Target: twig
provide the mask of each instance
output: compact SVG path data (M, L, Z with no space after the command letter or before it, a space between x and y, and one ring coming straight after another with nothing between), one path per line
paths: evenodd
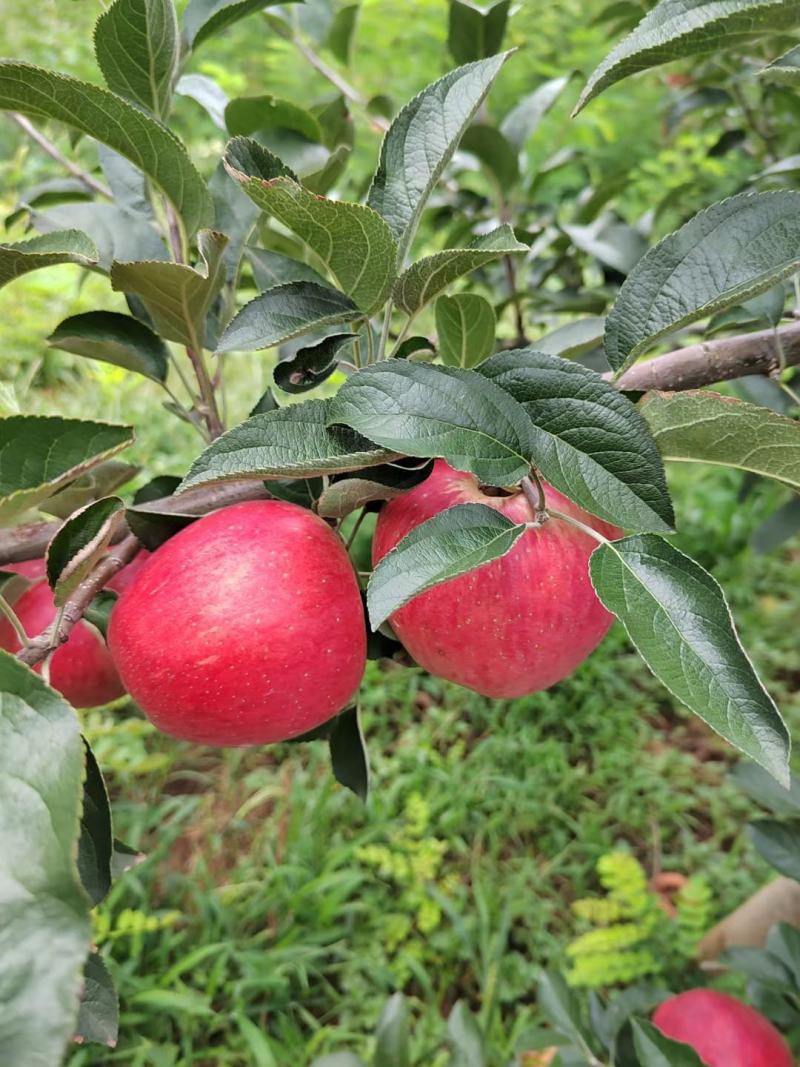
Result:
M97 593L124 567L132 560L141 547L140 542L130 533L98 564L67 600L51 625L39 635L30 639L26 647L22 648L16 656L24 663L32 667L46 659L68 640L73 628L82 617Z
M90 174L65 157L56 146L45 136L24 116L16 112L10 112L10 118L47 154L90 190L108 199L113 199L113 195L110 189Z
M352 103L365 110L367 109L368 100L322 59L313 49L298 37L294 36L291 40L307 61L347 99ZM389 129L389 122L381 116L370 114L370 120L374 127L383 132Z

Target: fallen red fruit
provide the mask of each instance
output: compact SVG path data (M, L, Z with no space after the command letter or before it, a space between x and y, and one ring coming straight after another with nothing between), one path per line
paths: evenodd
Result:
M255 501L232 506L200 519L160 546L119 599L111 615L109 645L126 688L158 728L177 737L206 744L233 746L276 742L302 734L323 723L348 705L359 685L365 667L366 639L364 614L356 576L342 542L326 523L306 509L280 501Z
M553 517L540 528L527 531L507 555L423 593L390 616L391 625L411 656L428 671L492 698L513 698L545 689L572 673L603 639L613 619L599 601L589 580L588 561L596 543L590 536ZM428 480L384 506L380 514L373 542L373 560L376 564L412 529L438 513L455 505L478 502L496 509L517 523L532 521L534 513L522 492L501 496L485 494L474 476L454 470L443 461L437 461ZM544 485L548 505L593 527L607 538L618 538L622 531L583 512L554 489Z
M130 563L120 571L107 583L106 588L120 595L131 585L133 581L152 555L148 550L143 548L136 555Z
M79 621L72 630L67 642L53 654L50 663L50 684L63 695L68 702L76 707L91 707L107 703L123 695L124 691L109 651L98 629L84 621ZM51 590L46 581L39 581L20 596L12 605L28 636L35 636L44 631L53 621L57 612ZM15 653L21 648L17 635L7 619L0 620L0 648ZM36 570L30 566L28 576L32 576ZM34 668L41 673L41 664Z
M731 996L715 990L699 988L674 996L660 1005L653 1015L653 1023L665 1036L686 1044L696 1051L707 1067L793 1067L794 1060L782 1036L766 1018L751 1007Z

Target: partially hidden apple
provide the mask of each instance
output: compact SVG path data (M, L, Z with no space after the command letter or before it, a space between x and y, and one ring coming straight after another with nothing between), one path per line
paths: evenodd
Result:
M390 623L411 656L428 671L492 698L514 698L548 688L573 672L604 638L613 618L600 603L589 580L588 561L596 543L589 535L554 517L537 529L528 530L507 555L419 595L391 616ZM522 491L500 496L485 492L473 475L454 470L440 459L425 482L385 505L379 516L373 541L373 561L376 565L407 533L439 512L459 504L481 503L499 511L517 523L533 521L534 514ZM546 504L591 526L610 540L619 537L622 531L584 512L545 483Z
M52 656L50 663L50 684L63 695L68 702L76 707L92 707L107 703L123 695L124 691L109 651L99 631L88 622L81 620L74 626L67 641ZM51 589L45 580L39 580L14 600L13 607L28 636L34 636L44 631L55 619L57 611ZM20 642L11 624L4 618L0 623L0 648L15 654L20 648ZM15 571L31 578L45 573L42 561L27 561L29 565L20 570L20 565L15 566ZM41 673L41 664L35 668Z
M135 578L153 554L146 549L142 548L134 557L130 563L121 570L106 584L106 588L120 595L130 586Z
M359 686L365 666L366 632L363 608L356 576L341 540L320 517L291 503L270 500L236 504L199 519L159 547L115 604L109 626L109 645L126 688L158 729L180 738L206 744L232 746L271 743L297 736L317 727L347 706Z
M766 1018L754 1009L731 996L713 989L698 988L677 995L663 1002L653 1014L653 1023L665 1036L689 1045L708 1067L793 1067L794 1060L782 1036Z

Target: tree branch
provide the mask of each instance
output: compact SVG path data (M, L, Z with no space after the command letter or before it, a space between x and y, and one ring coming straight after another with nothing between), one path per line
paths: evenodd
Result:
M614 383L620 389L638 391L657 390L682 391L754 374L773 375L778 371L780 364L779 346L776 342L776 332L782 346L785 366L800 365L800 323L794 323L775 331L769 329L745 335L702 342L664 354L634 365Z
M46 137L24 116L16 112L11 112L10 117L45 153L61 165L69 173L83 184L90 190L108 199L113 199L113 194L109 188L65 157L56 146Z

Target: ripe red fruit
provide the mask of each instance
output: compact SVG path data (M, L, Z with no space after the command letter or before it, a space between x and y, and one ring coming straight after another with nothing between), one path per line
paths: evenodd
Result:
M653 1015L653 1024L666 1036L689 1045L696 1051L707 1067L793 1067L794 1061L788 1047L780 1034L766 1018L754 1009L731 996L715 990L699 988L674 996L660 1005Z
M50 682L74 707L91 707L107 703L123 695L124 690L105 642L95 627L84 621L79 621L73 629L67 642L53 654L50 664ZM56 613L52 592L46 581L39 581L20 596L12 606L29 636L40 634L54 620ZM20 648L20 643L11 624L5 618L0 623L0 648L15 654ZM27 576L31 576L35 568L29 567ZM35 670L41 671L41 664Z
M38 558L0 566L0 570L13 573L18 574L30 580L44 579L46 572L46 568L44 559Z
M106 588L120 595L130 586L135 578L152 555L148 550L143 548L137 554L129 564L120 571L107 583Z
M553 518L539 529L526 532L506 556L425 592L392 615L390 623L412 657L428 671L493 698L513 698L545 689L569 675L597 647L613 620L594 593L588 574L588 560L597 543L588 535L562 521ZM533 512L521 491L509 496L487 496L474 476L454 470L443 461L437 461L428 480L384 506L380 514L373 542L373 559L376 563L412 529L443 510L459 504L478 502L498 510L517 523L533 520ZM608 538L619 537L622 531L586 514L554 489L545 485L547 504L592 526Z
M356 576L342 542L326 523L306 509L280 501L255 501L232 506L198 520L161 546L119 599L110 617L109 644L124 683L147 716L162 730L180 738L206 744L233 746L277 742L306 732L332 717L349 703L359 685L365 667L366 637L364 614Z

